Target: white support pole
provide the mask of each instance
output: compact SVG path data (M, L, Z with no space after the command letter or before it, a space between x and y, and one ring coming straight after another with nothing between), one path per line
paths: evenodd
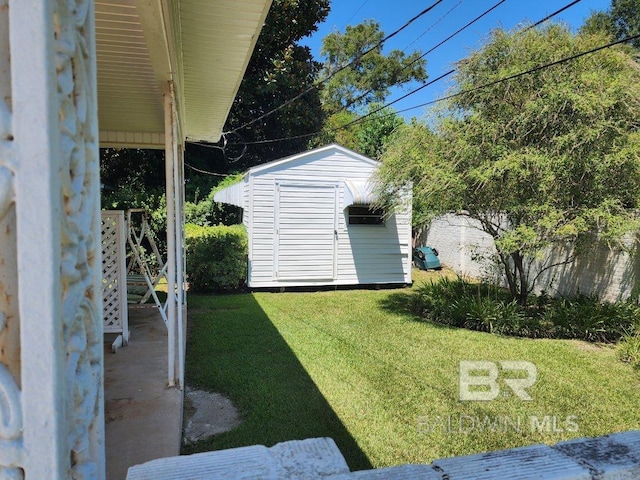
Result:
M11 62L14 112L19 112L14 119L14 132L17 145L18 169L16 177L16 206L18 239L20 243L18 255L18 288L21 325L23 431L25 448L30 454L25 460L25 470L31 478L63 479L69 466L65 457L65 438L64 351L62 337L62 294L60 281L61 251L61 218L59 162L57 147L59 143L57 109L53 100L57 98L54 60L53 3L37 1L13 1L10 6ZM33 301L33 289L37 285L38 301Z
M103 357L100 284L101 274L99 171L94 21L93 1L77 0L72 9L67 1L14 0L9 7L12 94L10 100L13 112L13 140L15 144L15 196L20 334L22 444L25 452L23 469L26 479L104 478ZM4 472L8 478L22 478L18 472ZM34 290L39 298L34 301Z
M181 163L181 178L183 179L182 184L182 195L181 199L182 205L181 212L182 210L182 253L181 251L182 258L183 280L183 309L184 307L186 312L187 305L187 286L186 263L186 234L184 226L186 225L185 205L186 201L186 191L184 179L185 178L184 161L184 147L183 145L182 156L183 160Z
M184 368L185 352L184 343L183 320L184 279L183 272L183 244L184 218L183 205L182 201L184 188L183 164L184 158L184 151L181 145L176 145L177 153L174 164L175 217L176 250L177 298L177 332L178 354L178 366L177 377L180 388L184 388Z
M168 309L167 313L168 325L168 386L176 386L176 298L175 294L176 278L176 229L175 192L175 173L177 134L176 130L174 92L170 84L169 90L164 96L165 118L165 162L166 184L167 224L167 301Z

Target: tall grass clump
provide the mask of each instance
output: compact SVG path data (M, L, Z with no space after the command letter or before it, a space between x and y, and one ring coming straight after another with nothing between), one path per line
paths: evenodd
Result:
M622 361L630 364L636 368L640 369L640 327L637 327L635 331L626 332L623 334L618 345L618 356Z

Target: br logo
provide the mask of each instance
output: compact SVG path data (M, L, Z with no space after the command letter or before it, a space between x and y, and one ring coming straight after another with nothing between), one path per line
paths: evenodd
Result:
M529 401L533 399L526 390L537 382L537 368L533 363L525 361L502 361L498 362L486 361L459 361L459 401L488 401L496 399L500 394L501 389L499 379L502 375L501 379L515 396L525 401ZM505 391L503 396L509 396L509 392Z

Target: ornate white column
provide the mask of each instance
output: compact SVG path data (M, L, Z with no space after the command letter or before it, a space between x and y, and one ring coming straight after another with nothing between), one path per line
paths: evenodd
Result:
M0 193L0 228L4 236L0 244L0 321L0 389L0 479L103 479L104 475L103 358L100 281L101 277L99 170L93 1L81 0L0 0Z
M0 407L0 479L23 479L25 456L22 433L21 370L20 361L20 332L17 276L18 275L15 195L15 183L16 163L14 147L14 133L12 124L11 83L8 0L0 0L0 396L2 400Z

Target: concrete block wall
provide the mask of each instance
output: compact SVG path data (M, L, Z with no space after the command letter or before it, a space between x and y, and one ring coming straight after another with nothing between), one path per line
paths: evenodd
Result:
M477 278L485 278L493 274L490 262L482 261L482 257L486 258L496 253L492 237L480 230L479 223L460 215L445 215L434 220L423 236L421 243L434 247L438 250L440 261L461 275Z
M638 245L630 235L624 240L625 250L613 250L603 244L596 246L593 250L569 264L558 265L543 272L536 283L536 294L543 290L552 295L573 295L579 292L587 294L597 294L602 300L611 301L626 299L640 288L640 256L635 255ZM435 219L418 243L438 248L441 262L461 275L501 282L503 277L493 264L486 259L496 252L492 237L482 231L478 222L459 215L446 215ZM560 263L569 256L572 252L555 249L549 257L549 264Z

